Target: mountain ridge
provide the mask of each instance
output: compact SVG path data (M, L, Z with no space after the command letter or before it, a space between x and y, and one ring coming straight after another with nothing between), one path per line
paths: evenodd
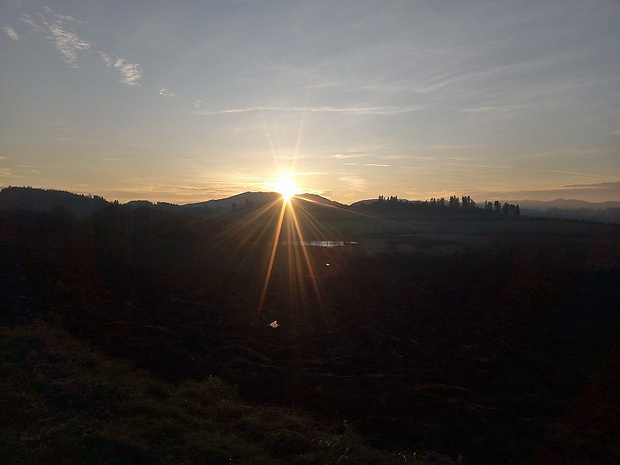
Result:
M81 218L87 216L104 207L113 203L98 195L77 194L62 190L9 186L0 190L0 208L14 208L47 211L57 208L62 208ZM620 222L620 201L592 202L575 199L557 199L550 201L528 200L511 200L503 199L499 202L519 205L524 215L545 216L602 221ZM278 200L282 194L275 192L257 192L247 191L227 197L186 204L176 204L164 202L153 203L147 200L132 200L123 204L130 208L155 208L168 210L207 209L215 212L249 205L260 206ZM339 207L353 207L376 202L379 198L360 200L347 205L313 193L304 193L294 196L316 204ZM422 203L426 200L414 200L398 199L403 202Z

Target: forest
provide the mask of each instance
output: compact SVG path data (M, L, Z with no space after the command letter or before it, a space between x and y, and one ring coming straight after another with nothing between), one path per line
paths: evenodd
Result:
M0 202L0 350L2 354L0 448L7 463L51 463L61 454L68 463L234 463L607 464L620 462L620 402L616 388L620 379L620 314L620 225L527 217L514 205L488 201L478 206L467 196L413 203L390 196L347 206L310 196L285 203L277 194L249 197L221 208L142 203L121 205L101 199L36 191L48 202ZM48 200L53 195L68 198L70 204Z

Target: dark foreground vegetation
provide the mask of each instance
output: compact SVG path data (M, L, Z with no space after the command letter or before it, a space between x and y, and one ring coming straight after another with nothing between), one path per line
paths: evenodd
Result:
M248 203L214 216L204 212L107 205L80 219L61 209L44 212L11 208L0 211L0 303L1 309L0 460L18 463L112 463L412 463L424 456L425 463L497 464L620 463L620 400L618 396L620 341L620 226L528 218L520 216L397 211L374 204L346 210L295 200L295 210L303 237L285 220L267 287L266 280L281 205L269 209ZM339 248L303 245L318 239L338 241Z

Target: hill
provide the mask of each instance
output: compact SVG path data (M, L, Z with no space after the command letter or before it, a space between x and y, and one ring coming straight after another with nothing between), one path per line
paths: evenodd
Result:
M50 190L28 187L6 187L0 191L0 208L13 208L40 211L49 211L56 208L61 208L81 218L87 216L109 204L104 198L96 195L92 196L74 194L69 192L57 190Z
M281 196L280 194L273 192L245 192L233 196L221 199L214 199L202 202L187 204L183 206L187 208L191 208L206 207L213 210L231 209L234 205L237 207L242 207L251 204L257 206L262 206L278 200Z
M394 465L402 463L402 454L370 448L357 433L336 423L319 422L300 412L275 406L252 405L242 400L235 389L220 378L209 376L176 384L164 381L129 361L110 356L72 337L54 322L37 319L26 324L10 325L0 319L0 354L2 362L0 429L0 459L5 463L19 463L176 464L312 464L335 463ZM427 463L409 454L410 463L421 465Z

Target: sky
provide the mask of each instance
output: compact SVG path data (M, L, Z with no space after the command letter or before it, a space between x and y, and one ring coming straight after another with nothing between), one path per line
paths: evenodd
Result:
M620 200L620 0L475 0L389 1L202 0L198 1L1 0L0 15L0 186L32 186L101 195L110 200L144 199L184 204L225 197L247 191L273 191L281 175L292 174L300 191L316 193L347 204L381 195L420 200L456 194L483 200L572 198L593 201Z

